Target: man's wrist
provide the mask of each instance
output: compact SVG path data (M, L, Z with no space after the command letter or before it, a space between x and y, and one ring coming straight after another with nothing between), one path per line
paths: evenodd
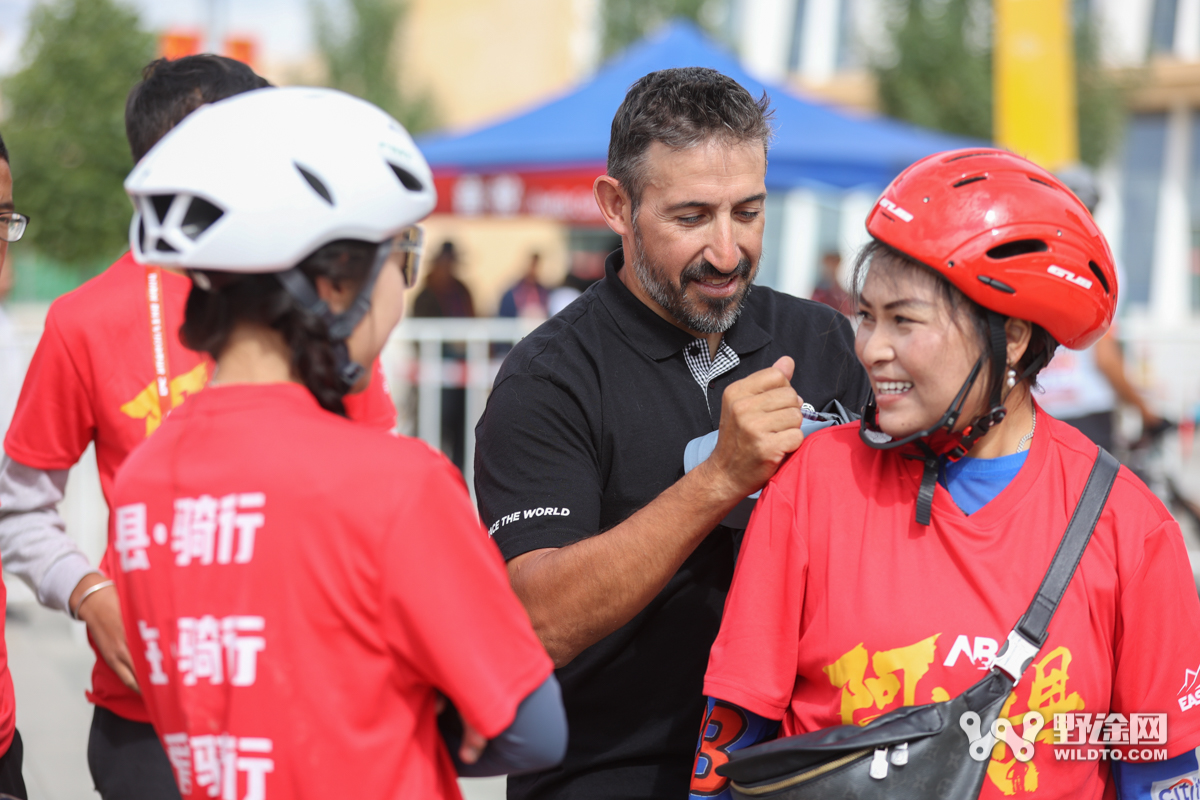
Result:
M718 465L712 457L699 464L689 475L699 482L703 498L714 505L720 512L722 517L736 506L742 499L751 494L753 490L743 492L727 472Z
M98 584L110 581L104 574L97 571L91 571L80 580L72 591L68 599L67 610L72 617L76 617L85 594L91 589Z

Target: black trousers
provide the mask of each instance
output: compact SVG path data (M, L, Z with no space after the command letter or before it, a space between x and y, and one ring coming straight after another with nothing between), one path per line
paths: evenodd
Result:
M8 751L0 759L0 795L14 797L23 800L27 800L28 796L22 773L23 751L23 744L19 731L14 731L14 737Z
M131 721L97 705L94 713L88 744L88 760L90 770L96 789L104 800L180 800L180 795L169 761L151 724Z

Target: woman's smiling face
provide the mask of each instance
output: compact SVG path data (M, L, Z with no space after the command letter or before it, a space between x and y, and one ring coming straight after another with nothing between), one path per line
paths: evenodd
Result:
M879 428L896 439L933 426L946 413L983 351L966 308L953 309L932 272L899 264L885 253L875 253L858 301L860 322L856 336L856 354L868 373L876 398ZM980 375L968 397L958 428L974 418L982 407L985 379Z

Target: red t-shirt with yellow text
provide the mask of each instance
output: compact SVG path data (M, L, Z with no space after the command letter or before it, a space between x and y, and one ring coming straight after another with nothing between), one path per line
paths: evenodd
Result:
M51 304L44 331L28 370L3 448L13 460L36 470L70 469L94 440L101 487L111 510L112 486L115 473L130 452L160 427L163 413L155 386L156 378L148 299L147 270L127 253L105 271ZM184 347L177 337L191 283L186 277L163 270L161 304L172 408L205 387L212 373L212 359ZM150 721L140 696L126 688L97 653L88 700L130 720ZM349 401L347 410L370 426L393 429L396 417L377 361L371 384L361 398ZM106 551L99 568L107 575L113 575L110 551ZM109 541L111 546L113 529L110 512Z
M434 708L440 691L483 736L494 737L512 722L518 705L553 669L508 581L503 559L480 525L461 477L445 458L418 440L384 435L321 410L305 388L292 384L216 386L185 402L123 466L115 482L117 581L137 676L184 797L253 797L259 800L313 797L458 798L456 774L437 729Z
M923 464L894 452L873 450L859 440L857 426L842 426L814 434L767 485L747 531L704 684L705 693L783 723L782 736L845 724L864 724L895 708L953 698L983 677L986 664L1033 599L1079 498L1096 455L1096 447L1074 429L1041 412L1027 461L1008 487L976 513L966 517L942 485L937 486L930 527L918 526L913 517ZM1021 733L1027 711L1041 711L1045 725L1036 737L1033 760L1022 763L1006 745L995 747L981 797L991 800L1030 792L1040 798L1114 798L1108 763L1058 757L1072 746L1054 743L1053 714L1111 715L1165 714L1169 758L1200 746L1200 704L1188 701L1188 681L1200 667L1200 606L1180 531L1165 508L1136 477L1122 468L1085 555L1049 628L1049 638L1001 711Z

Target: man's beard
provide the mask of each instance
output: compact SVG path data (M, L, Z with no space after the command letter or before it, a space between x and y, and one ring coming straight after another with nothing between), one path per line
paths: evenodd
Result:
M634 246L632 265L638 279L646 292L680 324L688 330L703 334L724 333L734 324L741 312L751 288L757 266L744 257L732 273L722 273L704 259L686 267L681 273L677 284L671 282L662 266L650 260L645 252L640 232L635 223L633 240ZM695 300L686 295L687 283L707 278L730 279L736 277L742 280L742 285L735 294L724 298L711 298L700 292Z

